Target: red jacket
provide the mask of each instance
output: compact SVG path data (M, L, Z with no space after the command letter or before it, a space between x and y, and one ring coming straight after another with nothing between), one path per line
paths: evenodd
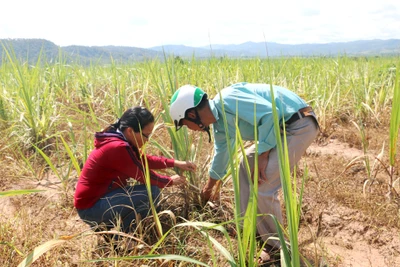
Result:
M86 161L80 176L78 180L74 197L74 206L78 209L86 209L91 207L103 196L107 193L115 189L125 186L130 177L142 183L145 183L145 165L144 158L140 159L121 133L117 132L109 132L105 133L95 133L95 148L91 153ZM146 155L148 166L150 170L150 178L151 184L162 188L170 184L171 177L158 174L150 169L162 169L174 166L174 159L169 159L162 157Z

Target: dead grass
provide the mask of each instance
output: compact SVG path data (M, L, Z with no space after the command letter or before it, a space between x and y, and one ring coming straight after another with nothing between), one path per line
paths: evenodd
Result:
M299 235L301 253L315 266L394 266L400 263L400 244L399 231L400 225L398 198L387 199L387 175L383 169L378 172L377 179L364 196L363 187L366 177L366 171L362 162L346 167L353 158L363 153L359 133L349 120L342 120L330 124L329 128L324 130L299 164L298 177L303 173L303 164L307 163L309 174L306 182L302 210L301 227ZM87 234L71 240L41 256L32 266L142 266L194 266L189 264L180 265L175 261L164 262L160 260L142 261L91 261L113 257L145 255L150 251L150 247L158 240L151 220L134 235L148 245L130 252L124 251L117 252L103 242L102 238L91 231L87 227L78 217L72 203L73 185L77 177L71 177L70 187L64 189L56 178L44 174L40 182L22 167L24 163L18 160L11 151L4 150L0 159L2 167L0 185L0 191L27 188L45 189L46 192L0 199L0 266L16 266L33 249L46 241L59 237L82 233ZM224 223L232 220L234 204L232 187L229 182L222 188L220 201L215 207L207 206L201 209L194 200L197 193L194 189L167 189L164 193L164 208L173 212L176 222L169 216L163 218L165 230L186 220ZM218 251L209 247L205 238L196 229L187 227L175 227L155 253L184 255L211 265L228 266L223 256L218 255ZM366 123L370 155L377 155L388 138L388 125L372 123ZM201 161L207 158L212 149L204 133L203 140L204 148L198 156L198 164L206 163ZM228 247L227 239L217 231L209 231L223 246ZM233 241L235 236L235 227L231 222L225 225ZM169 138L162 128L158 136L159 140L165 140ZM203 180L207 179L207 173L198 173ZM216 253L216 263L212 263L212 253Z

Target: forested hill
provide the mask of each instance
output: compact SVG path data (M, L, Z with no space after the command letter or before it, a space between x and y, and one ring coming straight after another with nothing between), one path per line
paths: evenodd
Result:
M87 64L102 63L100 64L115 62L127 62L140 61L157 57L162 56L162 53L148 49L134 47L112 46L79 46L77 45L61 47L47 40L41 39L0 39L1 46L0 47L0 58L1 62L10 57L12 61L16 58L25 62L27 61L31 64L37 63L39 58L44 62L51 62L60 61L68 63Z
M121 62L133 62L156 58L164 59L164 53L167 55L178 56L182 58L208 58L212 56L219 57L249 58L258 57L263 58L267 56L271 57L294 56L310 57L311 56L332 56L334 57L342 55L353 56L389 56L400 55L400 39L380 40L364 40L349 42L318 44L297 44L293 45L274 43L263 43L247 42L242 44L220 45L216 44L202 47L191 47L180 45L170 45L147 48L120 46L58 46L50 41L42 39L0 39L0 63L8 59L13 59L17 58L24 62L28 61L31 65L37 63L39 58L44 62L53 62L61 60L67 63L73 62L79 64Z

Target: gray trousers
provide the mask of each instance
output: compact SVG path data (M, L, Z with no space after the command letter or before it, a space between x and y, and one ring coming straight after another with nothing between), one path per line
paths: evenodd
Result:
M280 241L273 239L269 239L269 237L277 237L277 229L273 220L269 214L273 214L282 225L282 212L278 195L281 184L278 155L275 147L270 152L266 173L267 181L259 184L258 193L258 212L257 223L257 232L259 236L271 246L280 246ZM318 127L314 117L305 117L298 120L286 127L286 134L289 156L290 168L292 172L294 167L298 163L301 157L317 136L318 132ZM240 204L242 216L244 216L248 205L250 190L250 186L253 186L252 178L247 173L245 164L242 159L239 172L240 188ZM252 173L254 169L255 145L253 145L246 150L246 154Z

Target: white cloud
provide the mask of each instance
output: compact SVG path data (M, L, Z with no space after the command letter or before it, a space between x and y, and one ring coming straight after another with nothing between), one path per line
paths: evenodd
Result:
M283 0L279 1L249 0L245 1L239 0L224 1L206 0L196 2L180 0L154 0L140 1L122 0L108 1L100 0L70 1L52 0L15 0L3 2L0 17L0 38L44 38L60 45L115 45L147 47L170 44L182 44L190 46L200 46L212 44L223 44L242 43L247 41L292 43L335 42L363 39L377 39L400 38L400 2L396 0L367 1L353 0L322 1L318 0Z

